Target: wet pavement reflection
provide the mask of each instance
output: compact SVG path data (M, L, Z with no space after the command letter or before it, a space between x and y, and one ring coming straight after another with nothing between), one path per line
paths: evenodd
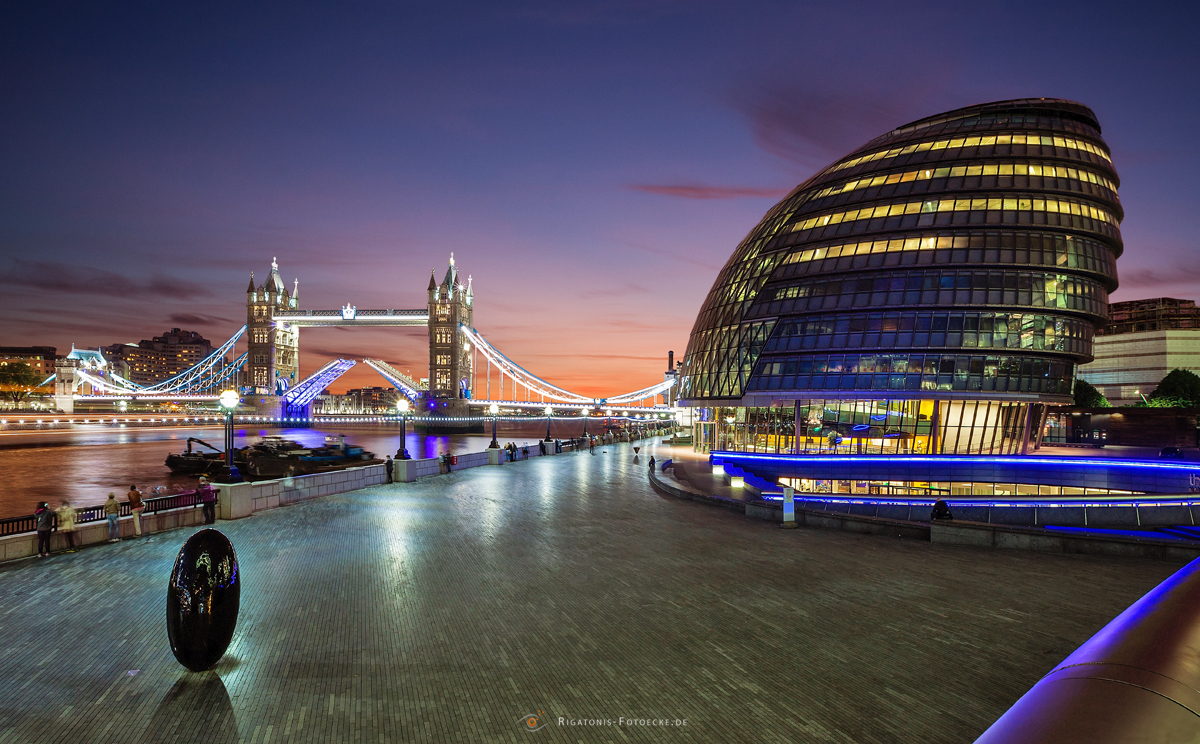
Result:
M139 741L143 744L157 744L161 742L175 742L179 744L236 744L239 740L236 716L225 685L217 674L210 672L184 674L163 696Z
M218 525L234 544L245 577L236 632L224 657L206 676L181 673L164 630L163 588L190 528L85 549L75 554L0 564L0 610L6 645L1 660L0 740L32 744L78 741L195 741L196 725L205 724L206 741L518 741L527 736L554 741L972 741L1055 663L1180 565L1165 561L968 548L827 530L787 529L725 509L663 496L647 484L647 461L680 454L656 444L643 443L636 464L629 444L457 472L307 500ZM519 732L518 719L536 711L557 717L687 720L679 727Z

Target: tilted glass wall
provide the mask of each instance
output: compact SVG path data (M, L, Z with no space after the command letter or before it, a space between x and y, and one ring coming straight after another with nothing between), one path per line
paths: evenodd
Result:
M1121 254L1119 180L1094 114L1081 104L1055 99L1027 99L966 107L898 127L832 164L776 204L742 242L714 282L692 330L681 374L681 400L712 415L699 421L705 448L723 439L732 445L773 450L793 437L792 450L810 451L814 440L801 429L788 433L779 409L814 401L853 418L884 394L896 398L886 416L905 423L896 431L868 437L831 426L843 440L837 451L1014 451L1013 422L1026 420L1032 405L1069 403L1076 366L1091 360L1095 329L1106 320L1108 294L1117 287L1115 260ZM927 407L935 405L943 419L936 435L922 429L933 425Z
M1016 401L920 399L870 400L823 398L797 400L795 406L749 407L715 407L698 409L693 425L694 448L702 452L717 451L761 452L781 454L1016 454L1036 445L1044 406Z

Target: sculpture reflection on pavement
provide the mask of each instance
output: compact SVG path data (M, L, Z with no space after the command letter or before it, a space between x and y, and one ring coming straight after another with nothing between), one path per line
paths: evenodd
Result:
M146 729L139 740L138 744L161 744L168 741L174 744L237 744L239 739L236 715L226 688L216 672L210 671L200 674L182 673L180 678L161 699Z
M166 614L168 637L173 654L180 663L193 672L206 671L218 662L228 647L235 629L240 603L240 579L236 553L227 536L214 529L203 529L191 536L182 547L176 559L171 575L168 590Z

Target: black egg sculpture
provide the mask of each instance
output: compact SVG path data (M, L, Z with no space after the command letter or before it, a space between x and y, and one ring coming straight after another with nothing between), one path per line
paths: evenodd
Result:
M176 559L171 575L168 590L166 615L168 636L172 652L180 663L194 673L209 669L220 660L232 639L238 615L240 598L240 577L235 549L224 534L214 529L203 529L191 536L182 547Z

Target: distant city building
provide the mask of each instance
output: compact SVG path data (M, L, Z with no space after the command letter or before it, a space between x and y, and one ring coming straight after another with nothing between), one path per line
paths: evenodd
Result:
M1116 261L1122 250L1117 174L1094 112L1083 105L1061 99L1035 98L971 106L916 121L881 135L818 172L771 209L738 246L717 277L695 321L680 377L680 400L693 411L696 448L857 454L1020 453L1036 447L1049 407L1070 404L1076 369L1092 360L1093 334L1107 319L1108 294L1117 288Z
M56 347L40 346L31 346L29 347L0 347L0 366L4 366L10 363L26 364L35 372L46 377L54 374L55 362L57 358Z
M1194 301L1169 298L1156 298L1110 304L1108 324L1099 330L1093 341L1094 361L1079 367L1079 378L1091 383L1114 405L1133 404L1152 392L1165 375L1174 369L1186 369L1200 374L1200 309Z
M101 348L104 355L111 364L122 363L128 367L128 379L140 385L152 385L171 378L194 366L213 353L215 349L209 341L196 332L174 328L162 335L134 344L118 344Z

